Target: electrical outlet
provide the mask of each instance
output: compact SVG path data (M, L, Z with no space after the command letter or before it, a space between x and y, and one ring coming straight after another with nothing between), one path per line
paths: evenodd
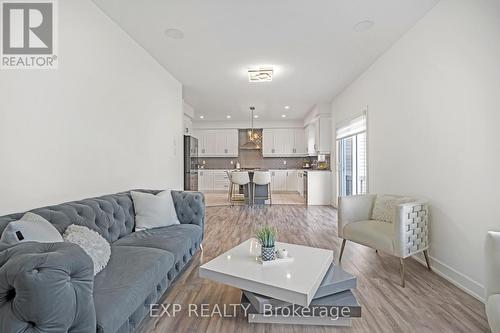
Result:
M286 165L287 163L286 159L285 161L284 159L283 164Z

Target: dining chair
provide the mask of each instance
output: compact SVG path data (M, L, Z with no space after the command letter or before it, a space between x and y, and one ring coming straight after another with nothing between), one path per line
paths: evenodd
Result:
M252 205L255 205L255 199L259 199L270 200L270 205L272 205L271 184L271 173L268 171L256 171L254 172L253 181L253 192ZM267 184L267 195L265 196L260 196L260 197L256 195L256 185L266 186Z
M232 207L234 204L234 202L241 201L245 201L244 197L243 195L243 200L241 200L241 196L240 194L237 198L234 191L234 187L237 186L247 186L247 190L249 194L250 192L250 180L249 173L246 171L236 171L231 173L231 193L230 202ZM249 198L249 204L250 202L250 196Z

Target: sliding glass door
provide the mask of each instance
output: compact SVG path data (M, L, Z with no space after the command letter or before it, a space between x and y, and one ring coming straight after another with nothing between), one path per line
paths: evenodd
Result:
M338 175L338 184L339 196L345 196L362 194L367 193L367 157L366 115L355 119L343 126L337 129L337 153Z

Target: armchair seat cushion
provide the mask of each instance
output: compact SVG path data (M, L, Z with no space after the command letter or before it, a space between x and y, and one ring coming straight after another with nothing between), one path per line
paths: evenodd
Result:
M393 243L394 235L394 225L392 224L376 220L364 220L366 221L352 222L346 225L343 230L343 238L390 254L394 254L394 247Z

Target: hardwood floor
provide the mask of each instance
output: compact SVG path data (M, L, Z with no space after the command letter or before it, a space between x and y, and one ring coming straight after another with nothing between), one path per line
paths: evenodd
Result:
M347 241L342 261L343 268L358 277L358 287L354 292L362 308L362 318L354 319L352 328L339 328L293 325L249 324L241 314L235 318L204 318L188 317L187 310L174 317L146 318L138 332L174 333L193 332L236 332L240 333L255 332L263 333L306 332L316 333L329 332L489 332L484 310L484 305L412 259L406 259L406 288L400 287L399 259ZM198 277L198 265L206 262L252 236L257 226L264 222L277 227L280 241L324 248L334 249L337 260L341 242L336 235L336 210L329 207L281 206L274 205L259 208L239 207L208 207L206 214L206 233L203 253L199 252L169 293L161 300L163 304L180 303L186 309L189 303L201 304L205 303L222 305L239 302L241 293L238 289L215 283Z
M273 205L304 205L304 197L302 197L297 193L273 193L272 195ZM206 205L207 207L220 206L229 206L228 197L228 193L218 192L209 192L205 193L204 192Z

